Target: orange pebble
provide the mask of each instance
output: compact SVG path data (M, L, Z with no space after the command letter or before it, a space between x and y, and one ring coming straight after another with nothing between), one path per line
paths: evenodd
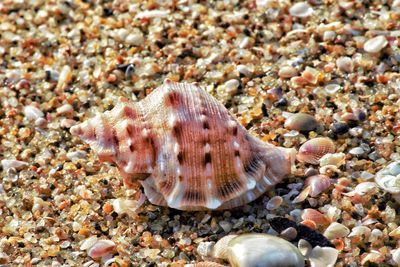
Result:
M106 202L103 206L103 211L107 214L109 214L113 212L113 206L108 202Z
M304 220L300 223L312 229L317 229L317 226L315 222L311 220Z

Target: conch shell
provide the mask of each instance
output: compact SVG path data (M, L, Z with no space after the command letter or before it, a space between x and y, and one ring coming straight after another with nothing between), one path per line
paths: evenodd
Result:
M223 105L195 84L177 83L168 80L140 102L121 102L112 109L71 128L71 133L87 142L98 155L101 161L114 162L118 166L126 187L131 188L138 180L142 184L145 194L151 203L182 210L227 209L243 205L254 200L289 174L295 157L293 150L279 148L263 142L249 134L244 127L239 124Z

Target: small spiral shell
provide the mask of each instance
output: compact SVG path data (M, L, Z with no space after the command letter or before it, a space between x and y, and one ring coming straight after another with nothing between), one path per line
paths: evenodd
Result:
M334 153L335 151L335 147L333 142L331 139L324 137L318 137L320 138L315 138L310 140L306 142L300 147L299 152L297 156L297 158L300 162L304 162L312 164L319 164L319 159L323 157L325 155L329 153Z

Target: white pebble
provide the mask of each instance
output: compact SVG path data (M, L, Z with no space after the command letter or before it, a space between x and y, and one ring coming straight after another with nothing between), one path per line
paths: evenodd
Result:
M349 152L351 155L359 156L365 153L365 151L360 147L357 147L350 149Z
M126 37L125 42L130 45L137 46L139 46L143 44L144 43L144 39L143 34L139 33L131 33Z
M284 66L279 69L278 74L280 78L291 78L297 75L298 74L297 70L293 67L289 66Z
M251 76L253 72L250 69L250 68L245 65L238 65L237 68L236 68L239 73L244 75L247 76Z
M28 120L35 120L44 116L44 114L41 110L34 106L28 105L29 106L25 106L23 112L25 116Z
M325 86L324 89L328 94L332 95L337 93L341 88L341 86L337 84L329 84Z
M67 84L71 81L72 77L72 73L71 68L67 65L65 66L64 66L59 76L59 77L56 89L59 90L63 90Z
M296 17L303 18L310 16L313 12L313 8L306 2L300 2L295 4L289 8L289 12L292 16Z
M68 104L64 104L64 105L58 108L57 109L57 114L61 115L62 114L72 113L73 112L73 108L72 105Z
M336 65L340 71L349 73L353 71L354 67L353 60L349 57L339 57L336 61Z
M237 92L237 90L240 84L239 81L235 80L236 79L232 79L226 82L225 83L226 92L227 92L232 95L235 95Z
M85 151L79 150L77 151L69 152L66 154L67 158L71 160L72 161L80 159L85 158L87 154Z
M371 39L364 43L364 50L369 53L376 53L382 50L388 43L388 42L384 36L378 36Z
M97 258L102 257L108 254L113 251L116 245L113 241L109 240L99 240L89 249L88 254L91 258Z
M212 251L215 244L215 242L200 242L197 248L197 250L198 254L204 257L208 257L212 255Z
M333 31L326 31L325 33L324 31L323 37L323 41L327 42L328 41L333 41L335 39L336 35L337 34Z
M28 166L28 164L27 162L11 159L4 159L0 161L4 171L6 171L11 168L20 169L24 168L24 167Z
M146 18L164 18L168 16L169 15L169 11L161 10L147 10L142 12L141 12L136 15L135 18L139 19Z

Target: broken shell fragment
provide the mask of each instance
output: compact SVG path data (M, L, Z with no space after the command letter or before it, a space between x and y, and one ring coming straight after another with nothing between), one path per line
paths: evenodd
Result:
M290 130L303 131L310 131L315 130L318 124L315 118L312 116L308 114L302 113L298 113L292 115L287 118L285 122L284 127Z
M320 159L324 156L329 153L334 153L335 149L334 143L333 143L331 139L323 137L318 137L320 138L315 138L310 140L306 142L300 147L299 152L297 156L297 158L299 161L308 163L313 164L318 164Z
M325 231L324 234L325 237L331 240L333 239L345 237L350 234L350 230L345 226L342 224L336 222L332 222Z
M314 222L318 225L325 225L330 223L330 219L326 216L320 212L314 209L308 208L303 211L301 218L304 220L310 220Z
M98 258L104 256L113 251L116 245L113 241L109 240L99 240L89 249L88 254L89 256L93 258Z
M233 266L248 267L265 266L272 267L287 266L300 267L304 266L304 257L296 247L282 238L271 235L265 234L251 233L253 234L245 234L231 237L230 235L228 239L222 239L216 243L214 249L219 252L213 255L218 258L225 259Z
M329 177L325 175L316 175L308 177L305 181L305 185L307 186L310 186L310 190L309 194L311 197L315 197L319 195L322 192L329 188L331 184L331 181Z
M116 163L128 189L133 189L138 182L143 186L145 194L151 203L182 210L227 209L243 205L254 200L285 178L291 171L294 161L294 149L279 148L263 142L249 134L228 111L222 104L197 85L184 83L175 83L167 79L163 85L157 88L141 102L120 101L112 110L99 114L93 118L71 128L70 132L87 142L98 155L100 160ZM231 80L236 87L238 81Z
M400 203L400 161L396 161L391 163L381 170L375 175L375 180L379 187L388 192L391 193L398 203L399 201Z

